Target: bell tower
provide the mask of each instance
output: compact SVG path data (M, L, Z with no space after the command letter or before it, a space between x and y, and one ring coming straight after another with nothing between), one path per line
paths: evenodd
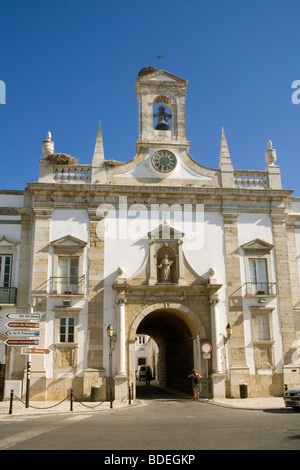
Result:
M154 67L144 67L140 71L136 80L136 85L135 89L139 106L139 138L137 141L137 154L144 153L148 153L150 148L161 148L166 147L171 150L177 148L188 149L191 143L187 141L186 134L185 104L187 81L163 70L159 70Z

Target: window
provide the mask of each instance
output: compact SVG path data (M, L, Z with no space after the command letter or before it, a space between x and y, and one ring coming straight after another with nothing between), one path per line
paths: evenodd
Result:
M140 345L144 345L146 343L145 336L138 336L138 344Z
M60 343L74 343L74 318L69 317L71 318L60 318L60 332L59 330Z
M251 293L256 295L257 294L268 294L267 272L266 265L266 259L249 259L250 279L250 285Z
M61 293L78 293L78 283L79 261L79 257L58 257L58 290Z
M240 246L245 254L245 261L246 295L251 296L267 295L276 297L277 293L277 283L272 281L275 269L274 266L275 261L273 251L273 245L261 239L257 238Z
M266 316L258 316L258 314L255 318L256 338L257 341L270 341L270 332L269 317L265 315Z
M12 262L12 256L10 255L0 255L0 286L3 287L9 287L11 286L11 282Z

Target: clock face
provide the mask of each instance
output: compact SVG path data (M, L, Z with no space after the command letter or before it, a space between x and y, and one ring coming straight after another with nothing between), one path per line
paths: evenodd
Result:
M155 169L160 172L165 173L171 172L176 166L177 162L175 155L171 152L167 150L158 150L152 157L152 163Z

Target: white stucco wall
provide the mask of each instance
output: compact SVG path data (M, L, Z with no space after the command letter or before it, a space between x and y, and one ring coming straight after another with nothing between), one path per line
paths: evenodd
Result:
M83 210L54 210L51 223L50 238L51 242L66 236L70 235L83 241L88 242L89 238L89 217L87 211ZM88 316L88 303L86 299L72 297L72 307L81 307L82 309L78 318L78 326L77 330L79 347L78 348L78 361L79 367L77 371L77 375L81 376L86 366L86 359L85 355L86 347L86 334L88 323L87 314ZM51 308L57 306L58 302L57 298L48 298L46 341L45 347L51 346L55 341L55 314ZM45 356L45 364L47 372L47 377L52 377L53 371L53 353ZM86 276L86 286L88 277L88 257L89 251L88 246L84 249L83 272ZM50 247L50 255L52 259L49 265L48 279L53 275L53 251ZM65 373L61 374L66 377Z
M299 279L300 279L300 198L295 198L293 202L291 203L291 207L293 215L297 215L299 218L295 223L295 233L296 243L297 259L298 267Z
M259 304L255 298L246 298L243 294L244 323L244 328L246 351L246 362L250 369L250 374L255 374L255 367L253 349L252 315L249 307L257 307L259 306L274 307L271 320L272 330L272 337L275 341L274 346L274 351L276 370L279 374L283 362L282 355L282 346L280 324L280 313L277 299L268 299L265 304ZM268 214L262 213L243 213L239 215L238 224L239 246L258 238L267 242L273 244L272 222ZM272 250L270 258L269 277L268 282L277 282L274 250ZM246 270L244 252L240 247L240 257L241 277L242 285L249 281L246 277ZM246 289L244 289L242 294L246 293Z

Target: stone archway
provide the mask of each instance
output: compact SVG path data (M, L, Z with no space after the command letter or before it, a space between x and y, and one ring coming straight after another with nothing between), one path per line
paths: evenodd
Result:
M155 304L146 308L136 316L129 331L129 374L131 382L135 383L134 371L135 367L134 346L134 342L136 334L145 334L152 337L158 345L159 352L158 369L158 380L160 385L164 387L171 387L176 389L185 391L189 385L187 377L193 367L195 367L201 371L200 338L208 338L205 329L200 319L190 309L183 305L179 304L166 303L164 304Z

